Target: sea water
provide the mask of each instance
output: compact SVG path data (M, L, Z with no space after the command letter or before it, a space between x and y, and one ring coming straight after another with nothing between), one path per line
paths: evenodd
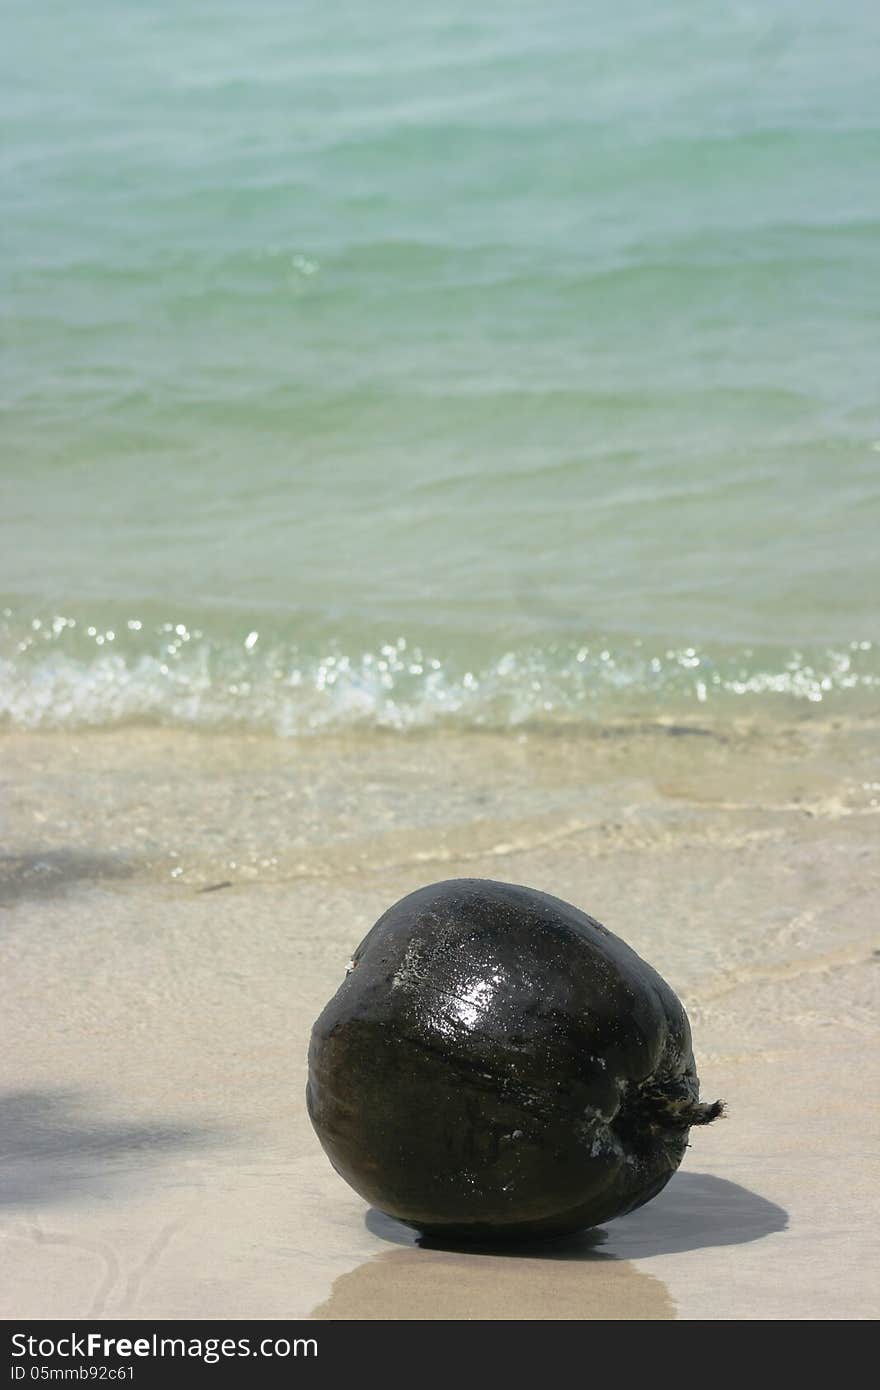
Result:
M880 7L867 0L528 2L197 0L10 0L5 9L2 273L5 290L0 536L0 718L15 727L70 727L136 720L299 733L343 726L507 725L671 713L876 708L880 684Z

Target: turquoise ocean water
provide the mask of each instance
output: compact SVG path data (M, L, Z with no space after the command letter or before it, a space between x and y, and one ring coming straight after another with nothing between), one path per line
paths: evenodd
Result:
M876 710L880 688L880 11L871 0L571 3L449 3L115 0L10 0L6 6L2 125L4 338L0 538L0 719L16 728L100 725L128 719L299 732L356 723L403 728L444 720L505 726L533 719L600 720L631 711Z

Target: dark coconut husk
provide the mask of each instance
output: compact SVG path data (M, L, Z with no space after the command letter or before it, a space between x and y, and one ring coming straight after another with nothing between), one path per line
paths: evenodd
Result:
M701 1104L687 1016L675 993L645 961L597 921L569 904L533 889L487 880L462 879L427 886L400 900L381 917L355 952L344 982L312 1028L307 1105L316 1132L335 1169L370 1204L427 1234L459 1240L543 1237L604 1223L645 1203L664 1187L684 1157L690 1126L709 1123L723 1111L721 1103Z

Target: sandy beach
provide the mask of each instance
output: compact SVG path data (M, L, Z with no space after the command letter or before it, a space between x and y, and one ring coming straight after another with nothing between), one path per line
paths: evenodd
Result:
M811 715L784 724L629 724L593 729L290 740L135 728L73 734L7 733L1 740L4 857L0 862L0 930L3 940L0 1208L2 1317L280 1318L843 1319L876 1317L877 1232L868 1217L876 1175L877 856L879 727ZM625 938L677 989L690 1014L704 1097L727 1099L728 1118L693 1135L684 1167L661 1196L633 1215L553 1245L498 1251L420 1248L412 1232L367 1207L334 1173L312 1133L303 1103L310 1024L335 989L353 948L386 905L424 882L461 875L490 877L539 887L577 903Z

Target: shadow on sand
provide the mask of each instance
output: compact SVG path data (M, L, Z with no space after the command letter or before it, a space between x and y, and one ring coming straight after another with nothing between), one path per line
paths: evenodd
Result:
M22 899L54 896L65 892L81 881L97 881L130 877L132 872L130 864L120 856L67 850L49 850L17 855L0 855L0 906L8 907Z
M204 1145L217 1137L206 1132L162 1124L113 1123L87 1110L81 1096L69 1092L11 1092L0 1095L0 1209L54 1203L85 1196L100 1196L136 1177L171 1153Z
M659 1196L637 1211L603 1227L544 1242L479 1245L448 1244L420 1237L415 1231L371 1208L365 1219L371 1233L396 1246L335 1281L330 1298L312 1315L319 1319L500 1319L659 1320L676 1318L675 1307L662 1280L630 1263L635 1259L752 1241L786 1229L789 1220L783 1208L734 1183L701 1173L679 1173Z

